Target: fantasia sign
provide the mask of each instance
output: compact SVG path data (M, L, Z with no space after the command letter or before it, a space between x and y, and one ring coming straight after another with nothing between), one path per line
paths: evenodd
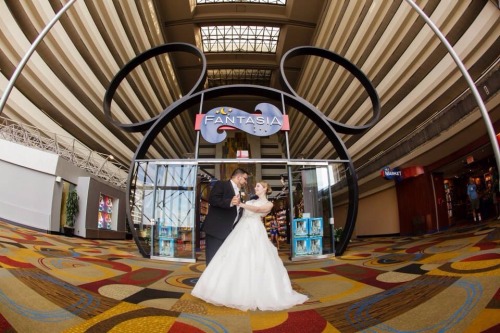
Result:
M239 109L228 107L219 107L212 109L205 114L198 114L196 117L195 130L200 131L204 139L211 143L219 143L225 140L227 134L223 131L219 132L221 130L228 130L239 129L254 136L268 136L276 133L281 130L289 130L288 116L282 114L278 108L271 104L267 103L261 103L256 106L255 110L261 113L251 114Z

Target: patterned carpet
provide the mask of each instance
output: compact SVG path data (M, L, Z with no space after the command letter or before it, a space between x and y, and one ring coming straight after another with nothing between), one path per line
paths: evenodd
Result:
M133 241L99 241L40 233L0 221L0 332L177 332L181 333L210 332L308 333L331 332L500 332L500 222L491 221L476 225L463 225L440 233L415 237L382 237L353 240L343 257L296 262L289 262L286 250L280 251L295 289L310 296L307 303L282 312L246 312L210 305L191 296L190 291L205 266L202 252L197 263L191 264L144 259L138 254Z

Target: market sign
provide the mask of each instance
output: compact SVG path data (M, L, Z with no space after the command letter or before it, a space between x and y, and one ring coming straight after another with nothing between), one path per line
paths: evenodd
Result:
M223 142L227 135L225 130L233 130L237 129L256 136L268 136L276 133L281 130L285 131L289 131L289 123L287 115L283 115L279 109L273 105L268 103L259 103L254 110L259 113L251 113L235 108L225 106L223 107L217 107L210 110L205 114L197 114L195 124L195 130L200 131L204 139L212 144Z
M419 176L425 173L424 167L420 166L413 166L402 168L397 167L392 169L388 166L386 166L380 172L382 177L388 180L394 180L401 181L401 180Z
M389 180L401 180L402 178L402 172L399 168L395 168L391 169L388 165L381 170L381 176L386 179Z

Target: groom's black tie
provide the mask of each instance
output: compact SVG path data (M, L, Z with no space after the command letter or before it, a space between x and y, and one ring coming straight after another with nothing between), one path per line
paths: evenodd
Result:
M234 223L233 224L232 228L234 229L234 228L241 218L243 214L244 209L240 207L237 207L237 216ZM240 201L243 202L244 202L242 194L242 191L239 191Z

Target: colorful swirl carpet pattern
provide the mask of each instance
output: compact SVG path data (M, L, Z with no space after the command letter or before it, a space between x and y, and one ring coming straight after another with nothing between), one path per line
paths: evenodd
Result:
M353 240L344 256L319 260L289 262L286 250L280 251L295 289L310 296L309 302L282 312L245 312L211 305L191 296L190 291L205 267L202 252L195 264L144 259L138 253L133 241L89 240L42 233L0 221L0 332L66 332L70 333L85 332L173 332L177 333L218 332L300 333L335 332L500 332L500 224L497 220L474 225L464 225L434 234L415 237L382 237Z

